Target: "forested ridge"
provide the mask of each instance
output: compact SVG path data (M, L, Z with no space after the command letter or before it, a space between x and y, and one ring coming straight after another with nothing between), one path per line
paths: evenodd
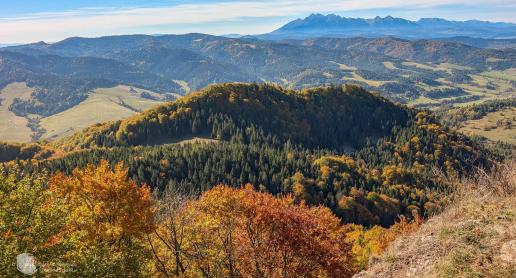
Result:
M275 85L234 83L210 86L206 89L170 103L142 113L126 120L96 126L58 142L57 145L69 150L96 147L126 146L152 144L156 139L177 138L191 134L209 133L216 139L226 140L236 135L238 130L253 126L262 130L266 136L273 135L282 141L290 140L294 143L313 148L323 148L340 149L344 147L357 147L363 145L367 138L378 138L389 134L395 125L406 125L409 118L410 111L394 104L383 98L374 95L357 86L348 85L341 87L333 87L309 89L301 91L287 90Z
M172 80L165 79L155 74L150 74L116 61L107 59L91 57L78 57L72 58L53 55L46 55L36 56L2 50L0 54L0 89L13 82L26 82L28 86L35 90L30 99L23 99L17 98L10 109L18 115L23 116L30 114L35 114L43 116L49 116L63 111L78 104L86 99L90 92L98 88L111 87L121 84L129 84L162 93L174 91L181 92L180 86Z

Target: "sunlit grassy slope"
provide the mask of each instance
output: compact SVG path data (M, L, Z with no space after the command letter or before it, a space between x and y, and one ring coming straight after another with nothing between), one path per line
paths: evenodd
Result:
M481 119L475 120L470 120L465 122L463 127L459 130L467 134L474 134L481 135L489 139L496 141L500 140L512 144L516 144L516 107L512 107L504 110L489 113Z
M27 87L25 83L13 83L10 84L0 91L0 141L19 142L27 142L31 140L32 131L27 125L29 121L25 118L16 116L13 112L9 111L9 107L15 98L27 99L34 90L28 87Z
M105 88L94 90L86 100L71 108L60 113L41 119L40 126L46 130L41 139L56 139L70 134L97 123L122 119L126 118L138 112L145 110L162 102L162 101L147 99L140 96L143 90L135 88L132 90L127 86L119 86L111 88ZM152 95L154 93L146 91Z

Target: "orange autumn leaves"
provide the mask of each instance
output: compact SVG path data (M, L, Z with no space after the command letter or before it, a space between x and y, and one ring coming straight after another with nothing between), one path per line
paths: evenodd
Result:
M139 186L133 181L127 179L127 171L120 162L112 172L107 161L102 161L98 167L90 165L83 170L75 169L72 175L57 174L52 177L50 183L50 190L56 193L57 197L65 200L71 221L69 228L73 230L79 230L85 233L89 240L105 240L109 242L114 242L123 238L129 238L133 236L138 236L151 230L154 212L149 186Z
M218 186L203 194L200 199L190 201L181 211L189 217L174 216L176 225L174 229L159 227L156 233L157 238L175 238L174 232L187 230L192 232L167 242L187 242L180 248L171 248L172 244L157 240L156 247L162 251L157 256L162 263L157 268L166 275L172 274L183 277L201 277L206 275L210 277L297 277L301 274L305 277L350 277L352 273L351 245L345 241L345 229L329 209L322 207L309 207L302 205L295 205L290 197L276 198L269 194L254 191L249 185L240 189ZM193 221L181 222L176 220L190 218ZM176 257L178 253L182 255L180 259ZM169 224L175 221L164 221Z

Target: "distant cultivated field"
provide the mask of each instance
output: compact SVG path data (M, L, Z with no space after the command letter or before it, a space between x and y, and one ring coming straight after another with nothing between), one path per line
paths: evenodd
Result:
M443 70L434 66L421 63L411 62L403 62L402 65L411 67L415 67L421 69L434 70L432 71Z
M363 82L371 86L380 86L384 84L390 82L388 81L382 81L366 79L361 76L355 72L351 72L352 76L353 77L344 77L343 80L346 81L352 81Z
M0 141L17 142L27 142L31 140L32 131L27 125L28 121L26 118L17 116L8 109L15 98L25 99L29 98L34 89L27 87L25 83L13 83L10 84L0 91Z
M407 61L403 62L397 66L394 62L386 61L382 63L386 69L407 72L403 74L397 74L406 78L410 78L412 74L422 71L432 71L438 74L447 73L454 76L458 71L470 77L472 81L464 81L465 83L449 80L450 78L439 77L434 80L438 82L437 86L427 82L410 81L417 86L426 92L440 89L461 88L469 95L437 99L433 99L426 97L423 92L418 98L409 100L407 104L410 106L416 105L422 107L438 108L440 104L452 104L455 106L461 106L481 103L488 100L509 98L516 95L516 89L515 85L516 77L516 67L502 71L490 71L471 73L475 68L448 63L420 63ZM342 70L348 72L350 76L342 77L342 81L346 83L353 83L366 84L372 87L378 87L390 82L398 82L394 74L393 79L388 81L367 79L359 74L357 68L340 63L329 61L335 64ZM283 80L284 85L289 85L288 81Z
M492 71L484 72L482 75L486 77L489 77L497 79L505 80L509 80L516 81L516 68L513 68L511 69L506 70L502 71Z
M489 139L496 141L498 140L513 144L516 144L516 107L506 109L495 112L489 113L483 118L476 120L471 120L464 123L464 127L459 130L467 134L474 134L481 135Z
M469 74L472 80L470 83L456 83L442 78L436 79L443 85L439 86L431 86L423 84L419 84L417 85L428 91L435 89L440 89L448 87L455 87L462 88L464 91L473 96L478 96L481 98L468 101L454 103L457 107L480 103L488 100L509 98L516 95L516 88L514 84L516 80L516 68L512 68L504 71L488 71L475 74ZM420 98L410 101L408 105L430 105L453 99L444 98L437 100L431 100L421 96ZM458 68L463 70L468 68L450 64L438 64L440 65L435 65L434 70L444 70ZM430 65L426 65L414 63L410 63L411 66L422 68L425 67L430 67ZM403 63L404 65L408 65L409 63Z
M140 95L144 91L156 97L160 96L150 91L136 88L132 89L127 86L118 86L111 88L105 88L94 90L86 100L71 108L60 113L41 119L40 126L46 130L41 139L54 139L64 137L94 124L108 121L119 120L130 116L138 112L145 110L161 103L161 101L146 99Z
M390 70L397 69L395 65L394 64L394 63L387 61L385 62L383 62L383 65L388 69L392 69Z

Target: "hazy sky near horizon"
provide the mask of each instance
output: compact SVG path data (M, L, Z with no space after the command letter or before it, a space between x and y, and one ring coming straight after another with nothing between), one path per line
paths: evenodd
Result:
M294 19L305 17L312 13L333 13L348 17L396 16L414 20L426 17L440 17L453 20L465 20L474 19L494 21L512 22L516 23L516 0L492 0L488 2L484 0L326 0L267 0L263 1L251 0L204 0L200 1L182 0L68 0L22 0L18 1L0 0L0 44L13 43L24 43L40 41L52 42L73 36L93 37L120 34L180 34L194 32L213 34L259 34L269 32Z

